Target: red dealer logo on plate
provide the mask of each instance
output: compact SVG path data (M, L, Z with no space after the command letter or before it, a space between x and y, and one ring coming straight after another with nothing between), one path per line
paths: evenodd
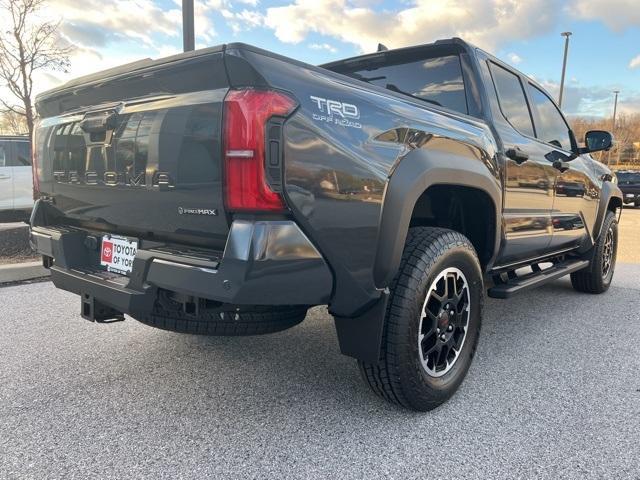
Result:
M103 241L102 246L101 262L111 263L112 259L113 251L113 243L108 241Z

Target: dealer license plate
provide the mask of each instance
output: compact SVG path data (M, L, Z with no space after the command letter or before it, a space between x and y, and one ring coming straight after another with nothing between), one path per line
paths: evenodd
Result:
M108 271L123 274L127 274L132 271L133 263L137 250L137 241L130 240L119 236L107 235L102 238L101 251L101 265L106 267Z
M635 195L631 193L632 194L626 194L626 198L634 198Z

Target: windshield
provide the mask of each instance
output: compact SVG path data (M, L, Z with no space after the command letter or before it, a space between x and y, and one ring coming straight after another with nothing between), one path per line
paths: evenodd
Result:
M620 172L616 175L618 179L619 184L620 183L640 183L640 172Z

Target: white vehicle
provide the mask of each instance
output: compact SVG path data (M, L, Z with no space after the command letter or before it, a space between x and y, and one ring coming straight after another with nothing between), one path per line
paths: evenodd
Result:
M30 144L26 136L0 136L0 212L15 212L22 216L27 216L33 207L31 152Z

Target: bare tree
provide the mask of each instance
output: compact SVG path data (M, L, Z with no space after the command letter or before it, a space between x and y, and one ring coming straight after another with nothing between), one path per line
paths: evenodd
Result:
M0 98L0 111L24 117L30 138L32 137L34 124L33 85L33 74L39 70L66 70L69 66L70 47L61 45L57 32L59 24L39 20L37 15L45 0L0 0L0 14L6 18L6 30L0 32L0 82L15 98L14 102Z
M631 164L636 163L637 154L635 144L640 142L640 114L627 114L621 113L616 121L616 126L613 132L615 139L615 145L610 153L603 153L595 154L594 157L605 163L609 161L612 165L623 164ZM587 130L611 130L612 119L604 117L602 118L583 118L577 117L572 120L572 127L578 140L581 141Z
M0 134L18 135L26 133L28 129L27 130L26 120L24 116L15 114L14 112L7 111L0 114Z

